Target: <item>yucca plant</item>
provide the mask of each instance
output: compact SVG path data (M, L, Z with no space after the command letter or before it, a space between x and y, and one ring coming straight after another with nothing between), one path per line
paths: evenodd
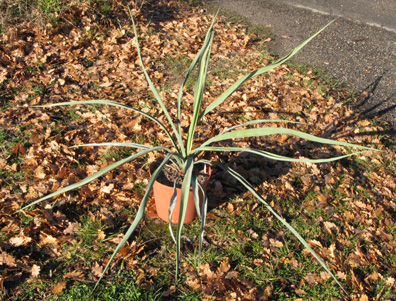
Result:
M372 148L321 138L296 130L278 127L257 127L258 124L280 122L293 122L282 120L255 120L236 125L213 137L207 137L207 140L195 147L194 139L197 128L205 115L212 112L249 79L267 72L284 63L327 27L330 23L324 27L297 47L289 54L270 65L263 67L249 73L238 80L205 108L202 107L204 91L213 41L215 16L210 26L201 49L193 60L181 85L177 100L177 113L176 120L173 119L152 82L144 66L140 50L137 31L135 22L131 14L138 56L146 79L153 94L167 120L167 126L158 119L133 107L116 102L105 100L74 101L43 105L38 107L49 107L69 105L96 104L113 106L135 111L158 125L170 139L172 146L148 146L144 144L111 142L79 145L71 147L98 146L108 146L127 147L137 149L136 153L123 159L72 185L65 187L38 200L21 209L24 210L43 201L65 192L75 189L92 181L126 163L137 159L151 152L155 152L163 156L163 160L155 170L147 184L146 191L133 221L122 240L118 245L107 264L99 280L101 280L116 255L131 236L138 225L143 218L153 184L166 164L171 163L176 165L183 176L181 191L180 213L175 236L172 230L172 224L169 222L170 232L176 244L176 278L179 270L181 243L181 237L190 188L192 187L195 197L195 204L201 223L199 239L199 258L202 250L202 243L207 210L207 199L205 195L201 205L198 199L199 190L203 191L202 186L193 172L194 165L205 163L224 169L245 187L288 229L295 235L298 239L312 254L326 271L331 274L335 281L341 286L337 279L320 258L296 230L279 215L256 191L248 181L235 171L224 164L204 159L200 156L206 152L247 152L262 156L268 159L291 162L299 162L322 163L342 159L364 151L373 150ZM285 134L320 143L359 148L359 151L345 155L323 159L299 159L278 155L264 150L238 147L216 146L217 142L233 139L263 136ZM187 134L183 134L180 122L182 100L184 87L194 68L198 68L194 94L194 101L191 110L192 117ZM174 193L169 209L170 213L170 221L176 198Z

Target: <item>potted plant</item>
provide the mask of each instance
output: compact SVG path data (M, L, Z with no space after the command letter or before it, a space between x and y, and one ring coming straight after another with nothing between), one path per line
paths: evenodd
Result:
M150 146L134 143L108 142L104 143L79 145L71 147L98 146L108 146L127 147L137 149L136 153L106 167L81 181L58 190L31 203L20 210L24 210L43 201L65 192L78 188L126 163L137 159L149 153L157 153L163 158L152 171L146 190L133 222L116 248L99 279L98 283L108 269L113 259L130 237L144 216L150 193L157 179L165 167L170 164L175 168L181 183L179 213L176 232L174 236L171 221L169 225L170 233L176 244L176 278L179 270L182 231L188 205L190 189L192 190L194 202L201 224L199 240L199 258L202 250L202 243L207 210L207 198L205 192L204 185L200 183L193 168L200 164L205 164L218 167L226 171L245 187L281 222L289 229L312 254L341 287L337 279L320 258L296 230L283 219L256 191L242 176L228 166L221 163L204 159L202 155L206 152L248 152L274 160L293 162L304 162L319 163L337 160L370 150L375 150L371 148L314 136L306 133L291 129L279 127L257 127L269 122L292 122L283 120L255 120L239 124L225 130L218 135L209 137L203 142L198 145L194 144L195 134L200 123L205 115L212 112L242 85L251 78L263 74L284 63L327 27L330 23L325 26L284 57L271 64L253 71L242 77L205 108L202 106L205 86L214 34L214 17L207 33L202 47L192 62L181 85L177 99L177 116L171 116L157 90L154 86L144 66L140 50L135 22L131 14L135 36L138 56L147 82L167 121L166 125L158 119L136 108L112 101L102 100L75 101L51 104L38 107L49 107L69 105L96 104L113 106L135 111L158 125L170 139L171 145ZM285 134L320 143L359 148L360 151L326 159L298 159L278 155L264 150L247 148L221 146L217 142L234 139L272 135ZM184 133L180 123L181 115L181 104L184 87L194 68L198 68L195 87L193 107L191 109L191 122L188 128L188 132ZM175 208L177 197L175 183L168 207L168 220L172 221L172 215ZM203 197L201 202L199 197L200 193Z
M180 214L181 190L182 181L183 177L178 166L174 164L167 164L164 168L160 178L155 181L153 185L153 192L157 213L160 218L166 222L178 223ZM194 195L194 191L197 193L196 189L190 188L186 210L186 214L183 223L185 224L191 222L199 216L199 209L202 205L204 197L204 192L207 187L211 173L211 166L207 164L202 164L202 169L199 173L200 168L196 168L196 174L201 191L198 191L198 195ZM161 157L151 163L150 168L150 173L151 175L163 160L163 157Z

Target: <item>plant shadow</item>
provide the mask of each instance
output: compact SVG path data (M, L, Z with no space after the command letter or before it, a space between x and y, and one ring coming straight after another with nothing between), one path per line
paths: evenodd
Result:
M375 118L382 117L388 113L393 112L396 108L396 104L390 104L392 100L394 100L396 96L396 93L394 93L389 96L381 101L375 100L375 96L379 93L381 83L389 71L385 71L384 73L379 76L371 83L361 91L356 103L354 107L359 113L361 115L367 118Z
M395 102L396 92L381 101L378 100L379 87L382 80L386 73L386 72L376 78L373 82L360 92L355 102L352 103L352 107L354 112L351 116L342 118L338 122L340 127L347 125L349 126L360 127L359 123L365 120L369 120L370 123L376 125L373 129L365 128L354 133L354 136L364 139L364 137L379 137L380 143L376 144L382 144L392 149L396 148L396 131L395 122L390 121L385 117L396 110L396 104L391 104ZM340 134L329 132L335 140L348 136L344 133L340 133ZM379 129L375 127L379 125Z
M218 155L221 162L225 164L243 176L256 190L260 194L269 182L282 184L281 178L289 173L292 167L292 163L288 162L271 160L251 153L243 152L241 153L235 153ZM249 146L254 149L269 151L275 154L295 158L301 157L306 158L321 159L340 156L344 154L330 145L323 145L305 140L285 139L278 135L272 138L262 138L250 139ZM211 210L217 208L226 202L238 198L243 198L248 195L245 187L223 169L215 167L213 170L208 193L209 202L208 209ZM388 127L383 130L369 130L356 133L343 130L347 126L358 127L358 122L364 119L360 112L351 116L342 118L337 121L337 126L330 124L323 131L320 137L335 140L340 140L340 138L353 138L358 140L360 145L368 144L362 140L368 138L370 140L372 136L379 136L383 135L387 137L394 135L394 131ZM295 120L297 114L269 109L265 109L265 114L283 114ZM288 180L291 181L293 186L299 186L303 180L299 178L305 175L292 174ZM268 203L278 198L277 192L266 192L265 195L261 195ZM387 144L387 146L394 146L394 141L387 139L385 144L384 138L377 142L368 142L372 145L377 145ZM307 128L310 130L303 130L307 133L314 129L314 125ZM318 163L317 165L328 164L322 168L326 169L331 163ZM232 141L222 146L235 146ZM289 127L299 129L294 124ZM321 183L319 178L316 184ZM350 159L341 159L351 161Z

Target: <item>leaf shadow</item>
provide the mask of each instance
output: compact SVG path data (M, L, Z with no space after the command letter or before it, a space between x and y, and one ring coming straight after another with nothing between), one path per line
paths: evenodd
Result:
M371 124L379 125L381 129L364 129L354 134L355 137L361 137L362 140L365 137L379 137L380 143L378 143L394 149L396 146L396 129L394 121L388 121L384 118L387 114L396 110L396 104L390 104L395 102L396 96L395 92L382 101L373 98L378 94L379 85L387 72L384 72L365 88L360 93L356 100L352 105L354 112L351 116L342 118L338 122L338 128L347 125L357 127L359 127L359 122L365 120L369 120ZM348 135L344 133L337 134L332 132L328 132L328 136L332 135L332 138L337 139L343 138Z
M384 72L368 85L361 91L356 103L354 104L354 108L358 111L360 115L366 118L370 118L381 117L392 111L396 110L396 104L388 104L396 98L396 93L394 93L389 96L381 101L376 100L375 97L379 93L381 88L380 86L383 79L389 72L389 70ZM374 104L370 103L374 102Z
M267 183L278 183L282 185L282 177L288 174L292 168L292 163L268 159L261 156L246 152L219 155L220 160L229 167L241 174L256 190L260 194ZM304 157L302 158L321 159L342 156L344 153L330 145L325 145L301 139L289 138L278 144L276 138L283 139L279 134L275 137L267 139L268 137L253 139L249 142L251 148L269 151L275 154L295 158ZM237 198L244 197L248 190L224 170L215 167L212 172L211 183L208 190L209 204L209 209L213 209L218 207L224 203ZM342 132L342 128L327 127L320 137L336 140L343 137L348 137L369 136L375 134L375 131L355 134L351 133L346 134ZM291 174L289 180L296 190L301 186L303 174ZM276 192L271 192L261 196L268 202L277 199L278 197ZM328 163L316 163L324 169L335 163L332 162ZM227 142L226 146L236 146L231 142ZM320 184L322 180L318 179L313 184ZM290 125L291 128L299 129L297 125ZM345 160L354 161L347 158L340 160ZM286 112L284 113L290 115L291 113ZM270 111L274 113L280 112ZM337 134L339 129L340 134Z

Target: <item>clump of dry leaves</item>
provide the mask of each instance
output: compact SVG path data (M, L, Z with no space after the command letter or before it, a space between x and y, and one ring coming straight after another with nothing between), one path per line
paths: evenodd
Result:
M20 207L62 187L74 183L114 162L114 149L102 148L67 149L72 145L110 141L166 141L156 126L134 114L121 109L104 107L97 108L81 107L45 109L31 108L35 105L83 99L103 99L116 100L151 113L160 111L153 103L139 63L127 11L121 4L114 8L114 18L105 22L90 11L89 7L79 4L65 12L57 26L37 27L22 23L8 35L3 34L0 44L0 137L4 137L0 149L0 290L9 295L18 294L23 282L49 281L57 271L50 263L65 261L68 257L65 246L77 244L77 234L83 226L79 214L99 223L105 231L98 231L96 239L102 241L118 226L118 220L128 221L129 217L123 213L124 208L135 209L142 198L138 188L149 175L143 162L125 165L75 192L64 194L30 212L15 213ZM245 155L222 154L219 159L237 167L237 171L251 181L272 204L279 213L287 217L288 209L273 201L288 198L301 201L295 207L310 211L319 206L332 215L331 221L306 221L320 223L324 234L308 242L345 282L347 290L353 300L381 299L381 292L373 295L375 283L381 279L385 282L384 290L396 285L395 261L390 263L389 256L396 253L395 233L388 230L395 227L395 178L394 153L386 148L379 137L370 133L385 131L382 127L362 119L340 101L346 92L333 90L321 82L313 72L303 73L283 65L271 72L248 83L218 108L218 113L206 117L201 136L211 135L233 125L240 119L287 119L301 122L300 129L315 135L378 147L383 153L364 154L347 166L340 163L318 165L297 163L291 164L272 162ZM201 9L181 5L176 1L156 1L145 5L134 5L131 10L139 25L143 57L154 84L162 89L161 96L170 104L174 104L184 66L177 63L193 58L202 43L205 32L212 18ZM214 65L205 98L210 102L243 73L268 63L272 58L261 54L267 41L250 32L245 26L230 23L221 17L217 24L212 58ZM273 291L271 283L261 287L246 278L225 258L220 265L207 263L199 267L199 275L186 262L183 268L188 275L186 283L191 289L217 300L271 298ZM325 148L284 135L271 138L234 142L300 158L329 156L346 151L339 148ZM219 171L214 171L210 194L213 207L224 208L236 215L245 210L244 203L228 204L228 200L236 196L248 198L243 189ZM78 261L62 272L63 280L50 287L53 294L63 293L70 281L96 281L109 258L102 258L89 265ZM115 265L125 262L128 269L137 269L140 283L150 282L149 267L143 273L139 258L150 256L152 251L135 241L122 250ZM319 285L328 279L328 275L312 274L302 280L310 285ZM283 242L273 237L263 237L263 247L270 250ZM356 274L355 267L372 267L373 273L365 275ZM192 90L188 88L185 94L185 109L193 103ZM106 244L109 251L121 240L122 236L114 236ZM265 251L253 264L258 266L269 258ZM327 241L325 233L338 235L336 240ZM182 126L189 124L188 115L182 114ZM350 236L359 236L357 245L351 245ZM335 210L340 203L348 209L344 212ZM311 191L317 192L315 198L304 198ZM219 218L216 214L210 213L209 222ZM147 215L155 219L155 212L151 208ZM341 251L350 248L346 258ZM172 288L166 292L170 296L176 290ZM298 265L292 257L289 265ZM261 239L253 233L251 239ZM69 208L80 208L78 213Z

